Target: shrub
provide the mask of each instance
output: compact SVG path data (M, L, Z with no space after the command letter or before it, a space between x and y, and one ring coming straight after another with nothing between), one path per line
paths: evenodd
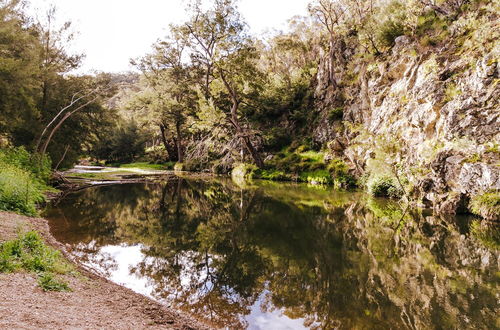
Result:
M484 218L490 220L500 220L500 192L496 191L494 192L489 192L477 195L472 198L470 204L470 208L471 212Z
M329 171L327 170L315 170L317 171L305 172L301 172L299 175L299 181L306 182L314 184L332 184L333 182L332 178Z
M16 148L9 148L0 150L0 163L8 164L15 167L22 169L33 174L33 177L43 183L47 182L50 177L51 173L51 162L49 157L45 155L32 155L23 147Z
M2 171L0 173L0 210L11 211L32 216L36 214L35 204L43 202L44 198L42 191L44 190L44 186L36 180L33 179L32 174L24 170L8 164L0 162L0 167L2 167Z
M376 176L369 178L367 183L368 191L372 196L377 197L402 198L403 192L401 188L394 178L387 175L382 175L380 176Z
M377 38L379 42L382 46L389 47L393 46L396 38L400 36L405 34L405 24L407 17L406 8L404 4L399 1L391 1L387 6L383 7L380 17L385 19L378 23L378 29Z
M43 191L47 190L46 182L48 181L51 172L50 161L47 156L31 155L23 147L0 150L0 187L0 210L12 211L32 216L36 214L36 210L35 205L44 201Z
M168 158L168 155L163 145L159 146L158 146L147 148L145 152L144 159L148 162L156 164L160 164L165 162Z
M45 291L55 291L59 292L66 291L71 291L67 283L59 279L55 278L53 274L49 273L42 273L39 277L38 279L38 283L41 288Z
M0 244L0 273L6 273L16 271L21 269L39 274L38 282L44 291L69 291L70 289L66 283L55 278L53 274L56 273L62 274L70 272L72 270L71 266L64 261L58 252L45 244L38 233L34 231L31 231L26 233L18 235L17 239L8 241Z
M275 127L270 129L264 137L264 141L266 149L270 151L276 151L280 150L291 143L291 137L290 132L286 128L280 127Z
M350 173L349 175L349 170L345 162L339 159L333 159L327 167L333 179L333 182L336 187L349 188L356 186L356 180Z

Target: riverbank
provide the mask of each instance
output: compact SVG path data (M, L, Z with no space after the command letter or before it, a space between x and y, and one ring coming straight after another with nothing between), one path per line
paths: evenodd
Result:
M21 272L15 273L0 274L0 328L53 328L83 328L132 329L146 328L151 329L202 329L206 328L195 320L181 314L132 291L91 273L73 261L65 249L50 233L46 219L28 217L0 211L0 242L14 239L20 229L28 230L33 229L39 232L43 237L46 243L59 250L78 270L78 275L63 275L63 280L69 283L72 292L44 292L37 284L37 279L35 274Z

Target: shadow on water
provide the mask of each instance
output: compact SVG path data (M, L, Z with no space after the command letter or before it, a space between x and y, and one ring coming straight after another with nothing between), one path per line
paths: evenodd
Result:
M500 328L498 231L488 234L481 230L469 230L470 220L447 221L415 211L404 212L397 205L381 200L371 199L362 194L334 192L330 190L290 184L261 183L243 189L226 180L192 180L176 178L163 183L118 185L91 188L69 196L46 211L54 237L71 245L74 253L83 262L112 280L169 305L189 312L216 327L264 329L336 328L407 329Z

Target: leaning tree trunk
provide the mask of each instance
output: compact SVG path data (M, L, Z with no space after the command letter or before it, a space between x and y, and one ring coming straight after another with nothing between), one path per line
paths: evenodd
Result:
M259 153L254 146L248 133L246 129L241 126L237 117L237 113L238 103L234 103L232 108L230 121L235 128L237 134L241 140L257 166L260 168L264 168L264 163Z
M240 103L236 90L232 87L226 78L223 70L220 70L220 75L223 82L227 90L231 96L232 104L231 110L229 116L228 114L228 119L231 123L235 129L237 134L242 141L245 147L250 154L256 165L260 168L264 168L264 163L259 153L253 145L247 130L240 125L238 117L238 111Z

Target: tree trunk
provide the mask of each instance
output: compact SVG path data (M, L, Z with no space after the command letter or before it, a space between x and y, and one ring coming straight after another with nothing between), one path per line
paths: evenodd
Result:
M221 79L222 79L225 86L231 96L232 101L232 105L230 113L231 114L227 117L236 130L236 132L239 137L252 157L256 165L260 168L264 168L264 163L258 152L253 145L246 129L241 126L239 122L238 115L238 110L240 102L236 92L227 81L223 70L220 70Z
M177 138L176 141L178 157L178 162L182 163L183 161L183 149L182 142L181 125L180 121L177 121L176 124L176 134Z
M166 160L174 161L176 156L175 150L171 146L168 142L166 135L166 124L165 126L162 122L159 126L161 134L161 138L165 149L167 154L168 159Z
M243 143L245 147L251 156L255 163L259 168L264 168L264 163L259 153L253 145L251 140L248 134L246 129L241 126L237 117L237 110L239 106L239 102L233 102L233 104L231 112L231 116L230 120L236 130L237 135L239 136Z
M41 153L42 155L46 153L47 148L52 138L55 133L60 127L64 122L66 119L70 117L72 113L67 113L59 122L51 131L44 144L42 148Z

